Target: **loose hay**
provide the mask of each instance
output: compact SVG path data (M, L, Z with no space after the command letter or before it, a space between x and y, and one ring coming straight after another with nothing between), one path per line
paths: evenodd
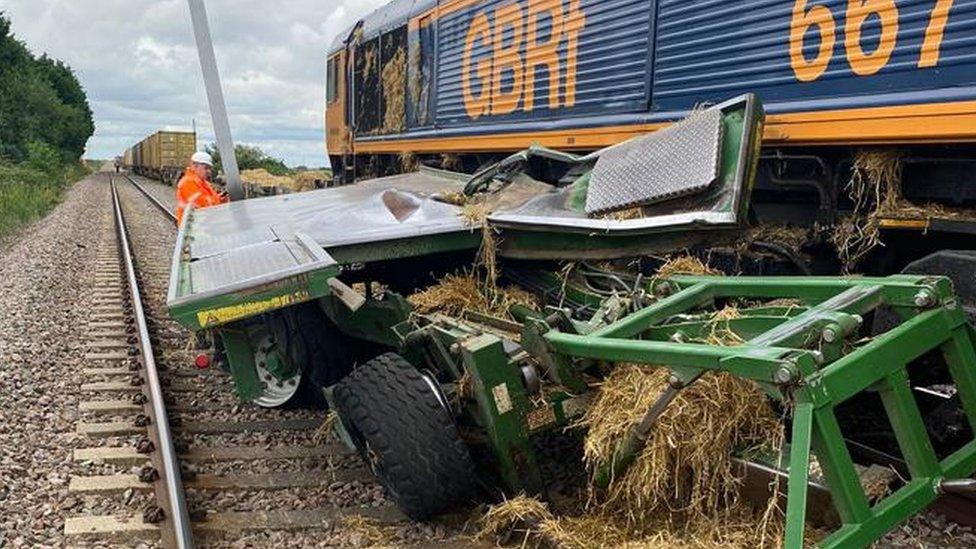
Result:
M285 176L277 176L270 173L267 170L263 169L256 169L242 170L241 177L244 181L268 187L274 187L293 188L294 181L291 177Z
M620 547L633 539L633 535L611 517L605 517L594 514L580 517L557 517L549 510L548 505L534 498L521 495L490 508L481 521L481 527L475 538L482 541L493 540L508 544L521 546L589 549L593 547Z
M645 447L628 470L613 480L607 492L595 499L599 508L619 514L632 526L641 526L649 517L664 511L685 513L691 518L708 518L736 504L738 483L731 457L736 450L763 448L776 451L783 435L781 425L768 403L765 395L754 383L723 372L705 375L682 391L656 422ZM664 368L633 364L621 364L616 367L601 385L599 395L579 423L588 430L584 445L584 458L591 471L611 460L618 444L668 386L669 371Z
M462 207L460 215L466 224L472 227L481 227L482 233L482 238L475 267L483 267L486 277L485 283L489 291L495 288L499 274L496 254L498 243L494 230L487 221L491 209L487 203L468 197Z
M783 225L771 224L750 229L740 243L740 249L749 247L753 242L760 241L770 242L786 246L794 251L799 251L805 243L809 240L810 234L810 230L806 228Z
M488 300L479 288L477 279L468 273L446 275L436 284L411 295L407 299L417 313L428 314L436 312L451 316L458 317L465 310L473 310L486 313L489 308Z
M488 207L485 203L472 200L471 197L466 197L463 201L460 216L468 226L477 226L484 225L489 213ZM456 195L450 195L450 199L463 200ZM457 193L462 196L466 196L462 193Z
M854 204L852 214L838 224L831 240L836 249L845 274L849 274L860 260L882 243L880 239L880 212L892 208L893 204L899 201L901 194L901 155L897 150L882 149L878 150L860 150L855 155L852 168L852 176L847 186L848 194Z
M873 464L865 468L858 468L858 476L862 487L869 501L873 504L878 502L888 496L891 492L890 486L897 476L896 472L891 468Z
M263 169L250 169L241 172L241 176L244 181L266 187L275 187L288 189L295 192L301 192L316 189L318 181L327 181L331 179L331 173L327 171L318 171L312 170L300 172L293 176L280 176L274 175Z
M183 348L183 351L190 352L195 350L199 348L199 344L203 336L197 332L191 332Z
M445 170L457 171L461 169L462 165L460 155L453 153L443 153L441 156L441 168Z
M509 319L513 319L509 312L510 307L517 304L534 308L538 306L536 298L531 294L514 286L502 288L485 286L476 276L469 272L463 272L459 274L450 274L441 279L439 283L411 295L407 299L417 313L424 314L439 313L459 318L465 310Z
M357 538L357 545L362 544L369 547L386 546L390 546L395 537L380 527L375 519L370 518L359 515L347 515L340 519L340 527L343 531L351 534Z
M731 329L729 321L742 317L737 305L731 304L711 315L711 318L704 323L708 331L702 342L710 345L723 346L739 345L745 343L745 340Z
M323 422L314 432L312 436L312 440L315 445L321 445L328 441L334 437L334 428L338 419L338 415L334 410L330 410L327 414Z
M294 177L295 185L294 191L299 192L317 189L320 183L332 180L332 172L323 170L308 170L300 172Z
M765 510L755 511L739 500L739 477L731 458L737 452L779 452L785 432L762 390L752 382L721 371L706 374L682 391L656 421L645 446L628 469L614 477L606 492L591 491L590 510L600 519L556 519L561 528L547 527L547 536L572 532L570 539L583 540L567 547L587 547L594 543L651 547L764 547L777 545L782 535L783 524L777 498L772 498ZM619 444L669 386L670 371L666 368L635 364L618 364L602 382L597 397L577 425L585 429L584 460L591 472L611 461ZM729 321L740 317L737 305L731 304L711 314L703 340L710 345L739 345L744 340L729 328ZM693 256L670 257L658 270L658 277L680 274L722 274Z
M525 547L548 547L562 549L589 549L595 547L611 547L657 549L711 549L737 547L753 549L771 545L756 528L756 520L753 514L742 508L722 512L712 518L691 522L682 521L680 517L659 514L649 519L648 527L634 528L622 522L617 515L596 512L581 516L555 516L543 502L523 496L519 496L492 507L481 521L481 529L475 536L477 540L492 540L505 545Z
M732 547L753 549L780 546L784 530L784 514L777 497L771 498L765 508L756 509L739 498L740 471L731 459L735 454L776 455L782 450L785 435L782 418L777 417L766 394L755 383L724 372L710 372L682 390L656 422L645 446L630 467L613 478L606 492L593 488L583 516L557 516L541 501L520 496L492 507L484 517L477 537L525 547L589 548L594 547L629 547L706 549ZM617 364L600 385L595 400L575 426L586 430L583 459L590 472L611 461L620 443L668 386L671 372L667 368L637 364ZM732 303L711 313L700 341L713 345L742 345L743 339L730 329L730 322L740 316L738 304ZM722 274L693 256L670 257L661 267L657 276L684 274ZM808 544L823 536L823 532L807 527ZM778 479L770 488L774 494L783 492Z
M385 107L383 129L385 133L395 133L403 130L405 126L406 63L406 54L401 46L382 69L383 99Z
M365 50L363 59L364 59L362 71L364 75L370 74L377 64L376 60L377 54L375 45L369 45Z
M720 275L724 273L708 266L696 257L688 255L671 258L667 258L664 264L657 269L657 277L666 277L676 275Z
M644 209L641 207L635 207L627 209L608 213L603 215L603 219L622 221L635 219L639 219L645 217Z
M462 191L454 189L447 189L438 193L437 198L441 201L450 204L460 206L464 206L468 204L471 198ZM465 217L463 211L461 216Z
M423 71L421 52L421 48L412 48L409 53L409 60L410 70L408 71L411 77L409 83L409 90L412 103L416 105L419 110L425 110L425 102L421 100ZM420 118L424 118L422 115Z
M401 172L408 173L416 171L419 165L419 161L414 153L407 151L403 151L398 156Z
M881 221L885 219L909 219L918 220L945 219L976 219L976 211L949 207L935 203L916 204L904 198L902 191L902 153L896 150L882 149L878 150L861 150L855 155L852 168L852 175L847 187L849 196L854 204L852 214L839 223L831 240L838 252L845 274L852 272L855 266L877 247L883 245L880 235Z
M511 539L512 534L521 529L526 537L532 532L541 532L545 525L555 523L555 517L548 508L547 504L524 495L520 495L488 508L488 512L481 518L481 527L475 537L480 540Z
M497 259L497 249L499 242L493 229L487 221L487 208L485 208L483 213L484 217L482 221L482 241L479 249L477 266L482 266L486 274L486 286L489 292L495 291L499 274Z
M471 271L446 276L435 285L409 296L408 300L420 314L438 312L452 316L459 316L466 310L514 320L509 312L510 306L518 304L534 308L539 306L538 301L532 294L514 286L502 288L497 285L500 273L496 253L498 241L494 230L486 220L491 211L489 205L482 200L469 197L460 192L441 192L441 200L463 206L459 215L471 229L481 227L482 240L474 267Z
M779 448L784 434L763 393L752 383L724 373L705 376L684 390L657 422L646 447L626 473L615 479L606 493L592 496L587 514L580 516L555 516L545 503L521 495L492 507L483 518L477 539L493 539L509 545L564 548L627 547L708 549L722 547L757 548L778 546L783 532L782 514L774 497L765 511L756 511L738 500L738 480L731 459L734 450ZM584 445L584 459L591 468L611 458L619 442L666 387L669 371L645 365L621 364L604 380L598 397L579 423L588 430Z

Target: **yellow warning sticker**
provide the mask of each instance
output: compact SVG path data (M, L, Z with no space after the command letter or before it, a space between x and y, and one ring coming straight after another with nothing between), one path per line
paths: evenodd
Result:
M200 327L205 328L229 322L273 310L286 307L309 299L311 294L306 290L299 290L295 292L258 301L247 302L198 312L197 317Z

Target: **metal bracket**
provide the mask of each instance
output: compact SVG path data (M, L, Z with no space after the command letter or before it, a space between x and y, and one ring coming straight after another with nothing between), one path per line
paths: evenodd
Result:
M366 299L352 288L342 282L337 278L334 277L329 279L327 283L335 296L352 312L356 312L366 303Z

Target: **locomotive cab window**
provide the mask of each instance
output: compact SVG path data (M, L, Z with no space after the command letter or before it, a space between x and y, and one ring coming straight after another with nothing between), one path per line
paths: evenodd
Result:
M326 97L326 102L330 104L335 102L337 96L338 62L338 55L328 59L327 66Z

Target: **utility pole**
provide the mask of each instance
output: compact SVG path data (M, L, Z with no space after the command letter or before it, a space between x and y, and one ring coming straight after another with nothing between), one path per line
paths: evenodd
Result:
M205 8L203 0L188 0L193 28L214 129L223 167L227 181L227 191L231 200L242 200L244 196L226 109Z

